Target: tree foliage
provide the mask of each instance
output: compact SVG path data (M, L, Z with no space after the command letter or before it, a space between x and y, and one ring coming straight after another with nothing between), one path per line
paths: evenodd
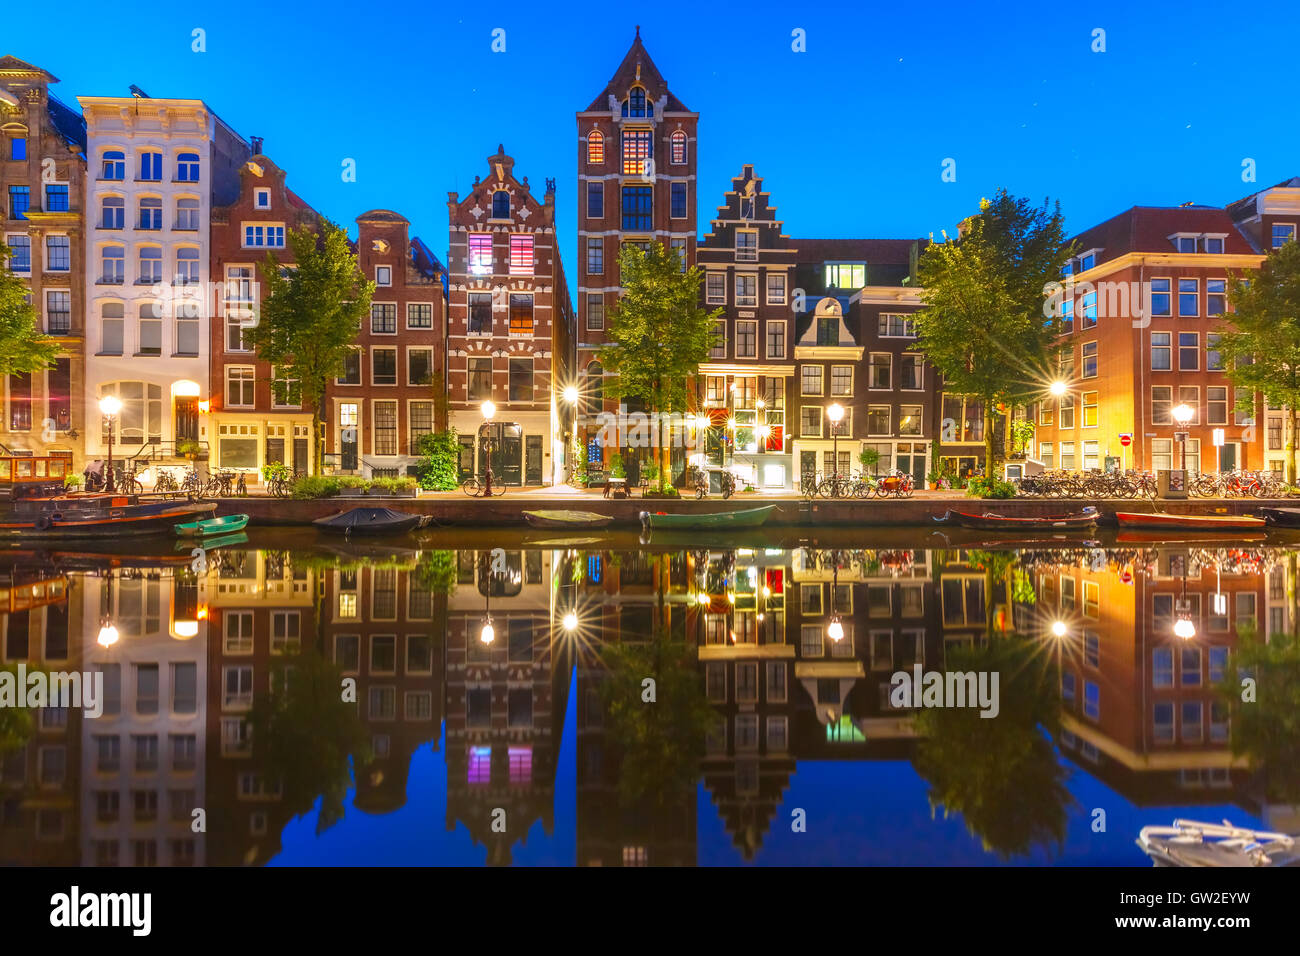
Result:
M286 240L297 265L283 268L274 254L269 252L260 272L265 291L257 324L245 332L246 340L259 357L276 367L276 380L272 384L281 399L285 399L283 380L297 380L303 402L312 408L315 434L319 435L326 391L331 380L343 373L346 356L354 346L363 319L369 312L375 282L364 279L343 228L326 220L319 231L290 229ZM318 469L323 449L317 440L315 462Z
M22 278L9 271L9 260L13 254L8 246L0 241L0 380L5 375L37 372L52 366L58 353L58 346L40 331L38 311L28 300L30 290Z
M1230 716L1233 755L1246 757L1252 770L1257 772L1268 801L1291 804L1300 803L1300 765L1296 758L1300 751L1300 635L1276 633L1266 639L1253 631L1244 628L1239 630L1237 647L1230 656L1223 680L1216 689ZM1244 700L1243 681L1248 678L1254 682L1250 699Z
M1300 405L1300 242L1287 242L1264 260L1258 272L1248 278L1234 275L1230 279L1228 293L1232 311L1219 328L1219 350L1226 374L1236 387L1243 390L1241 410L1254 414L1255 395L1262 392L1266 403L1289 409L1290 426L1287 444L1287 480L1295 483L1296 410Z
M445 431L429 433L421 437L418 449L421 459L419 466L419 484L422 489L444 491L455 490L459 483L459 447L457 433L453 427Z
M924 308L916 315L917 346L943 375L947 390L978 397L983 401L986 475L994 472L993 422L996 406L1028 402L1039 395L1055 364L1059 317L1044 315L1048 291L1059 279L1073 249L1065 241L1064 221L1058 204L1037 207L1000 189L992 201L983 200L980 212L968 220L961 238L928 246L919 263L918 276Z

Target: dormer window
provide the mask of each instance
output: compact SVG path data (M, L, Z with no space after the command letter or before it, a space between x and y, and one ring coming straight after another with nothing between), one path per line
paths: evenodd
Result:
M1080 257L1080 271L1086 271L1094 267L1096 260L1096 254L1091 252Z
M1178 253L1193 254L1197 252L1197 238L1193 236L1179 236L1174 238Z
M1224 239L1221 237L1207 236L1204 241L1204 252L1208 254L1214 254L1216 255L1224 253Z
M836 289L862 289L865 285L865 263L826 263L825 268L826 287Z
M269 188L257 188L254 192L254 208L261 210L271 209L271 192Z
M510 197L508 192L504 190L498 190L493 193L491 218L496 219L506 219L510 218Z
M633 118L646 118L651 115L648 111L648 103L645 90L641 87L633 87L627 99L622 104L622 116Z

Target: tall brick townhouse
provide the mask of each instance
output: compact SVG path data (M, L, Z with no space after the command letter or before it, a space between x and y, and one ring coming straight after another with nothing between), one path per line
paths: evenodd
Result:
M11 375L1 384L0 453L54 455L73 458L79 472L82 458L83 404L79 398L84 378L85 253L83 244L86 174L86 129L82 116L49 93L49 85L59 80L40 68L8 55L0 59L0 196L3 203L0 238L11 249L10 271L27 280L42 331L60 347L54 365L43 372Z
M1300 216L1300 180L1292 179L1224 207L1187 204L1176 207L1134 207L1076 236L1078 252L1065 277L1075 283L1064 301L1063 359L1058 375L1068 389L1060 398L1044 398L1032 412L1036 425L1034 454L1048 467L1088 469L1117 465L1156 470L1180 467L1184 451L1177 434L1186 432L1186 466L1192 472L1241 468L1285 470L1284 417L1280 408L1265 408L1261 396L1245 396L1231 384L1216 346L1221 325L1229 315L1227 298L1228 276L1254 271L1269 252L1294 239ZM1176 422L1174 410L1185 403L1193 414L1185 427ZM1250 411L1237 409L1242 397L1253 403ZM1120 443L1122 434L1132 435L1129 447ZM1215 446L1216 431L1221 431L1222 445Z
M610 453L599 442L597 415L602 411L619 414L637 410L637 402L620 402L605 396L603 368L595 352L607 343L607 315L621 293L617 259L624 244L647 246L654 241L679 251L688 267L695 263L696 227L696 171L698 114L688 109L670 89L642 43L638 28L633 43L609 82L587 107L577 113L578 219L577 309L578 313L577 383L583 394L583 406L577 420L577 431L592 469L600 469Z

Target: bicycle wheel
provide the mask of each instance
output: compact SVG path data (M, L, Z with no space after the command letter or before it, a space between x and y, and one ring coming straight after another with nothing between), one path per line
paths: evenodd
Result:
M500 496L505 494L506 490L504 483L494 483L492 487L492 496Z
M478 497L481 493L481 485L479 481L476 477L470 477L463 482L461 487L465 494L472 497Z

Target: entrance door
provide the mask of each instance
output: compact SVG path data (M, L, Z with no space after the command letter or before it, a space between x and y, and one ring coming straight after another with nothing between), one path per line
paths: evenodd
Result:
M481 431L479 435L485 435L491 444L490 457L493 480L510 485L522 485L523 469L523 443L522 426L512 423L492 423Z
M543 458L542 435L528 435L525 439L525 483L531 485L542 485L542 462Z
M295 472L306 473L309 469L308 446L308 425L293 425L293 458L292 467Z
M1229 472L1234 471L1238 468L1239 454L1239 447L1238 443L1232 442L1227 442L1219 449L1220 455L1220 465L1219 470L1222 472Z
M198 441L198 398L178 397L175 401L174 409L175 417L175 438L177 442L184 441Z
M912 476L916 487L925 487L926 473L926 462L925 445L921 443L899 443L896 459L896 468Z
M805 450L800 450L800 472L801 478L814 478L817 472L817 455L815 451Z
M344 471L356 471L358 466L359 434L359 405L355 403L341 403L340 407L340 468Z

